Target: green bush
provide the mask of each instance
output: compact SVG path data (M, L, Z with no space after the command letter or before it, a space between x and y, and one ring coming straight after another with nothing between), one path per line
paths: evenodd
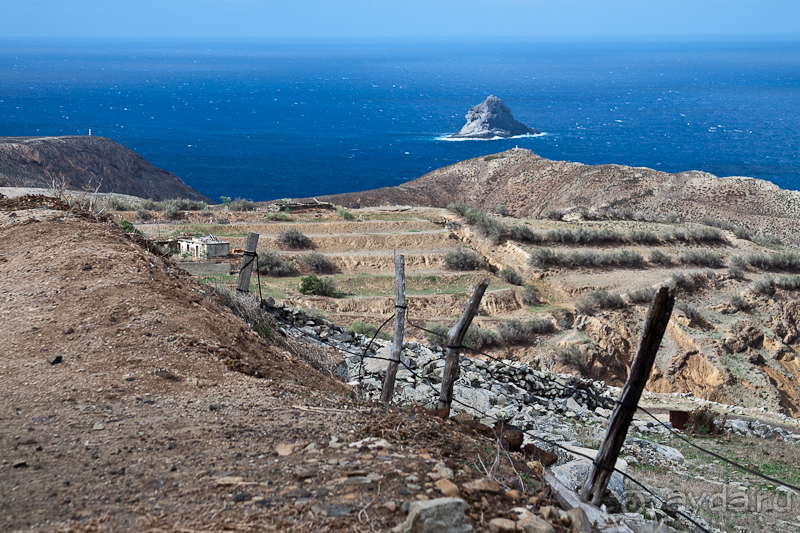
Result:
M715 219L707 218L707 217L700 220L700 223L709 226L724 230L730 231L734 231L738 228L735 225L729 222Z
M268 220L273 221L277 221L286 222L294 220L291 217L284 213L269 213L271 214L267 215Z
M495 241L499 240L509 232L508 226L503 222L490 216L486 213L480 210L463 203L448 204L447 209L463 217L466 223L477 227L480 232L485 236Z
M750 234L746 229L737 227L733 232L736 238L746 240L751 240L751 236Z
M535 232L527 226L523 225L512 225L509 231L510 237L514 240L522 242L534 243L541 242L543 239L541 235Z
M623 242L627 239L623 234L607 229L595 230L593 229L579 228L573 230L561 228L556 230L551 230L546 233L546 237L548 241L569 244L583 244L606 243L614 243Z
M522 296L522 300L525 305L535 305L540 303L540 300L538 292L534 287L530 285L526 285L523 291Z
M120 227L127 233L132 234L136 234L144 237L143 231L136 229L134 225L130 222L126 220L122 220L120 223Z
M700 272L689 272L685 273L673 273L671 283L667 284L672 288L682 290L688 293L694 292L703 286L707 280L707 276Z
M497 344L498 337L496 333L492 330L472 325L468 329L464 337L462 344L467 347L477 350L481 349L485 346L489 346Z
M540 334L555 332L555 325L551 320L534 318L529 320L510 320L501 322L498 327L498 335L503 342L509 344L524 343L530 341L535 335Z
M644 259L641 254L633 250L623 249L617 252L613 252L609 253L610 262L622 266L634 267L635 266L642 266L644 263Z
M301 278L300 292L303 294L307 294L331 297L336 295L337 290L335 282L333 279L328 277L320 278L314 275L311 275L306 277Z
M672 263L671 257L667 254L659 250L656 249L649 252L649 261L654 264L664 265L668 265Z
M790 276L782 276L778 278L775 282L776 287L782 289L786 290L795 291L800 290L800 275L794 275Z
M537 248L531 251L531 256L529 262L531 266L538 267L544 267L557 264L557 254L552 250L548 248Z
M313 252L304 256L302 259L306 266L313 272L319 274L331 274L336 272L337 268L329 258L320 253Z
M447 326L441 323L434 323L426 326L427 331L424 332L424 336L429 345L436 345L446 347L447 343L446 337L449 330Z
M524 284L524 280L522 276L513 269L504 269L499 272L499 276L506 281L514 285L521 286Z
M360 334L370 339L371 339L377 335L376 338L384 340L392 340L392 335L385 329L386 326L379 332L377 327L360 320L356 320L350 325L349 330L350 332Z
M651 287L646 287L640 289L634 290L628 293L628 296L633 303L649 303L652 301L656 291Z
M725 266L724 261L721 255L708 250L689 250L679 254L677 258L678 262L685 264L689 264L714 268L721 268Z
M683 311L688 319L692 322L697 322L703 320L703 317L697 309L682 301L675 302L675 307Z
M622 309L625 305L620 294L603 290L599 291L593 291L588 295L579 301L576 305L576 310L580 313L586 315L592 315L599 310L608 309Z
M290 249L309 249L313 247L312 241L295 227L291 227L280 233L276 239L279 246Z
M542 213L542 218L558 221L560 221L567 212L565 209L550 209L552 210L547 210Z
M120 199L112 196L108 201L108 209L114 211L134 211L135 207L131 204Z
M557 253L547 248L537 248L531 251L530 264L535 267L558 266L569 268L588 267L621 266L628 267L643 266L644 258L636 251L625 249L615 252L600 253L594 250L576 250L563 254Z
M354 215L344 208L342 207L337 207L337 212L341 218L347 221L351 221L355 220L355 219Z
M774 280L769 276L765 276L753 282L750 287L753 292L769 296L774 296L776 292L776 284Z
M735 295L730 298L730 305L738 311L745 311L749 309L749 305L748 302L738 295Z
M476 270L480 268L483 263L482 258L476 253L469 249L461 247L451 252L448 252L444 257L445 266L449 269L459 271Z
M558 347L555 351L557 359L564 364L574 366L581 370L585 370L588 368L590 360L588 353L582 351L579 347L572 345L564 347Z
M779 237L772 235L766 235L764 236L756 237L751 240L759 244L764 246L775 245L782 245L782 241Z
M656 243L660 241L658 234L652 231L644 230L633 230L628 236L628 240L635 243L648 244L652 244Z
M735 265L731 265L728 270L729 274L732 279L741 280L745 279L745 273L743 269L739 266Z
M256 205L253 201L237 198L228 204L229 210L232 211L256 211Z
M146 221L152 218L152 216L151 212L145 209L138 209L136 212L137 217L141 220Z
M282 259L277 252L271 251L258 251L258 270L260 274L273 277L285 277L297 275L298 271L293 263Z

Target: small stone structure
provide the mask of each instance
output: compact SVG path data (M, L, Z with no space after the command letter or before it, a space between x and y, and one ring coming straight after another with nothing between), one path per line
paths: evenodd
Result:
M181 254L188 254L195 257L202 258L209 258L227 256L230 252L230 243L222 240L210 234L199 238L193 238L190 240L182 240L179 242Z

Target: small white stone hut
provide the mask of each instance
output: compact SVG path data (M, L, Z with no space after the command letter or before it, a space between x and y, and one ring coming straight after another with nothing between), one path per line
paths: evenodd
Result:
M180 240L180 254L188 254L195 257L202 258L210 258L226 256L230 253L230 243L220 239L210 234L199 238L195 237L190 240Z

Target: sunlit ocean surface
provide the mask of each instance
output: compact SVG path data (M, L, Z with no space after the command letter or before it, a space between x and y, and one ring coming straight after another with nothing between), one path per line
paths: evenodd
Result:
M345 192L400 184L450 163L519 146L552 159L594 164L615 163L673 172L696 169L722 176L740 175L766 179L786 189L800 190L800 42L662 43L366 43L10 41L0 41L0 136L92 134L106 136L131 148L156 165L173 172L198 191L217 201L221 195L261 200ZM490 94L501 97L519 120L545 134L512 139L451 142L444 138L462 127L467 110Z

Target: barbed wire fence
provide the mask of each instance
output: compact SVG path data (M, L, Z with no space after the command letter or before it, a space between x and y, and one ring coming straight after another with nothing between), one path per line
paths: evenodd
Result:
M705 448L691 441L674 428L660 420L648 410L638 405L633 406L624 404L621 400L599 395L586 388L578 389L562 383L542 372L538 377L546 381L561 391L571 394L585 394L599 405L614 405L615 411L621 408L639 410L663 427L672 435L701 452L732 466L746 473L799 493L800 487L764 474ZM656 500L674 516L679 516L704 533L710 533L708 529L694 518L677 508L639 480L614 466L600 464L596 458L567 447L553 440L537 435L526 429L514 428L535 441L540 442L571 455L589 460L595 468L620 475L643 490ZM325 339L311 338L314 342L322 344L346 354L359 358L358 380L362 389L365 372L365 360L370 359L384 361L402 366L418 382L424 383L438 396L442 399L442 388L438 389L430 377L421 374L400 358L396 359L379 356L370 352L378 336L385 326L396 317L393 313L376 330L372 337L361 352L355 352L329 342ZM517 368L490 354L460 342L454 345L448 345L448 335L424 327L412 321L410 313L405 312L405 323L411 327L445 341L446 348L456 352L467 351L475 355L479 355L502 366L517 370ZM309 337L309 333L282 317L266 304L261 293L261 282L257 254L250 252L244 262L248 267L255 262L258 279L259 297L262 308L270 311L277 321L297 331L299 337ZM478 409L451 395L449 401L477 414L483 419L505 424L509 421ZM446 360L447 356L444 351L442 356L430 359L429 363ZM508 380L514 380L512 372ZM460 365L455 365L456 373ZM694 516L699 516L693 509Z

